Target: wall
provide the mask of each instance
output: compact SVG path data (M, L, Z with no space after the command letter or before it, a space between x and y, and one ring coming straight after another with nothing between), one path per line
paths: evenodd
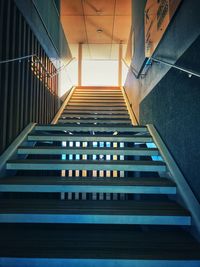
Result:
M141 124L151 123L155 125L184 175L198 198L200 201L200 187L199 170L200 148L199 136L200 130L200 78L194 77L189 78L186 74L177 70L171 69L140 104L140 120ZM197 51L200 51L200 36L189 49L184 54L178 61L176 65L185 66L189 66L200 73L200 61L196 55Z
M196 39L200 33L199 6L199 1L197 0L189 1L191 0L184 0L178 9L162 39L153 56L167 61L174 64ZM140 102L156 85L169 70L169 68L162 65L153 64L153 67L148 72L145 78L136 79L133 73L130 69L124 86L137 117L139 118L139 106ZM144 7L146 3L146 0L136 1L138 0L132 0L132 12L133 20L132 20L135 37L134 42L134 56L131 64L138 74L141 72L146 60L144 54Z
M41 21L41 17L38 15L33 6L29 9L23 9L23 14L21 11L16 3L32 4L32 1L4 0L0 0L0 61L19 58L29 55L37 55L38 58L32 56L25 59L7 62L0 65L0 123L1 127L0 136L0 153L2 153L23 129L29 122L48 123L52 120L59 107L60 103L58 95L58 75L52 76L50 75L57 72L55 64L50 59L54 54L58 59L63 52L59 47L55 47L56 43L55 38L53 43L51 38ZM30 16L28 20L22 15L27 12Z
M58 2L56 6L54 0L25 0L27 1L21 0L15 0L16 5L21 12L39 41L41 43L49 58L58 59L58 60L63 59L69 60L71 57L71 53L60 22L59 13L57 9Z
M59 10L60 2L59 0L23 0L14 0L17 6L22 13L40 43L43 47L48 56L53 62L57 69L66 65L72 57L62 26L60 22L60 14ZM67 71L67 69L63 67L62 72L59 73L58 78L59 85L58 90L58 95L61 96L63 91L69 90L71 88L66 86L67 82L68 82L65 74Z
M125 88L134 110L139 119L142 124L151 123L155 125L164 141L168 147L197 197L199 198L200 184L197 170L200 147L198 140L200 103L199 79L194 77L190 78L180 71L174 70L160 64L153 63L144 77L136 78L130 69L125 85ZM162 39L153 56L177 65L200 72L200 68L198 56L200 47L199 46L200 25L199 14L199 1L195 0L184 0L177 11ZM142 61L145 62L144 54L141 51L141 45L144 50L144 39L141 30L143 33L144 10L138 7L134 10L135 5L144 6L144 1L133 0L133 18L135 15L134 28L138 28L140 32L135 39L135 54L132 63L135 69L138 65L137 71L141 71ZM139 10L140 14L135 14Z

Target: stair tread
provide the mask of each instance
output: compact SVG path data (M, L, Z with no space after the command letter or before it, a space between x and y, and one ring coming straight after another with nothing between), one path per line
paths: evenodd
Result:
M109 161L93 160L73 160L37 159L20 159L16 160L11 160L7 161L6 168L8 170L105 170L128 171L133 171L156 172L162 172L166 171L166 166L164 162L158 161L141 161L137 160L133 161L134 160L126 161L115 160Z
M17 225L1 226L0 233L2 242L0 244L0 257L23 257L54 258L84 258L86 259L91 258L95 259L100 258L113 259L189 259L191 258L200 259L200 252L199 254L200 245L185 231L177 228L169 230L163 229L158 230L152 229L143 231L132 226L117 226L79 225L70 226L68 225L58 225L57 227L50 225L40 226L42 225L26 225Z
M99 111L114 111L112 112L117 111L127 111L127 107L126 106L118 107L120 106L113 107L109 107L107 106L103 107L99 106L101 107L95 106L82 106L74 105L76 106L70 105L72 106L67 105L65 109L66 110L90 110L98 112Z
M124 131L128 130L132 132L148 132L147 127L145 126L134 126L134 127L130 124L128 127L127 124L120 124L120 126L115 125L111 125L105 124L106 125L98 124L97 125L91 124L84 124L84 126L80 126L79 124L75 123L67 123L64 125L60 124L62 125L57 124L53 125L51 124L47 124L45 125L39 124L35 126L35 130L41 130L46 129L51 130L53 131L54 129L65 130L66 127L71 127L71 130L76 129L77 129L80 131L84 129L90 128L94 131L99 129L102 128L102 132L104 130L115 131L119 130L118 131L123 130Z
M136 148L132 147L116 148L97 147L99 148L79 147L70 147L52 146L46 147L48 146L36 146L32 147L28 146L22 146L18 147L18 154L32 153L36 154L38 150L38 154L43 154L41 153L48 154L73 154L75 153L80 154L78 153L85 154L97 154L99 155L103 153L109 154L120 155L159 155L159 152L157 148Z
M114 165L112 166L119 165L129 166L136 165L143 165L152 166L156 165L161 166L165 166L165 163L161 161L154 161L148 160L150 161L134 160L108 160L110 161L102 160L71 160L53 159L17 159L13 160L9 160L8 159L7 164L18 163L25 163L30 164L28 163L35 164L59 164L66 165L68 164L73 165L71 164L78 165Z
M82 102L69 102L67 106L68 107L86 107L90 108L88 107L101 108L106 108L104 107L109 108L122 107L126 108L126 104L124 103L116 103L112 102L106 103L102 103L102 101L97 103L92 102L94 101L89 102L86 101Z
M72 118L63 118L63 116L59 118L58 123L63 123L67 124L72 123L70 124L80 123L85 125L86 124L93 124L95 123L97 125L105 125L105 127L108 123L110 125L117 124L117 126L123 125L125 124L132 125L130 119L110 119L106 120L97 118L93 117L95 118L86 119L78 118L70 119Z
M106 201L102 200L97 201L91 200L74 200L66 201L54 199L16 199L0 199L0 217L2 213L3 214L13 213L20 214L18 213L35 214L77 214L82 215L86 214L109 215L132 215L171 216L190 216L189 212L178 204L174 202L170 201L135 201L131 200L127 201Z
M72 109L74 110L69 110L65 108L63 112L63 113L68 114L74 114L74 113L79 115L80 113L80 115L83 114L96 114L98 115L99 114L108 116L106 115L127 115L128 117L128 113L127 110L123 111L119 110L120 111L109 111L111 110L106 111L100 110L102 111L84 110L80 110Z
M16 176L12 177L1 178L0 183L0 192L67 192L104 193L116 193L131 194L135 193L140 194L176 194L176 186L173 182L168 179L160 178L127 178L102 178L98 177L94 178L88 177L66 177L30 176Z
M0 185L18 185L16 184L23 185L78 185L82 185L109 186L161 186L165 187L166 186L172 187L176 186L174 182L169 179L165 178L161 178L157 177L153 178L149 177L133 178L112 178L104 177L106 178L98 177L76 177L44 176L7 176L9 177L1 178L0 181Z
M69 106L71 103L75 103L73 104L78 103L76 104L82 103L82 105L84 100L84 104L89 103L87 104L92 104L92 103L96 104L101 103L99 104L104 104L108 103L112 105L115 104L120 104L120 103L124 105L125 105L125 103L124 99L118 99L120 100L112 99L102 99L98 98L94 99L89 99L87 98L78 100L78 99L71 98L69 102Z
M87 114L81 113L80 114L74 113L67 113L63 112L61 116L61 117L76 118L76 117L84 119L93 118L93 117L107 119L107 120L112 119L128 119L131 117L127 114L123 115L122 113L122 115L118 114L106 114L106 116L101 114L94 114L88 113L90 114L85 113Z
M126 116L121 117L119 116L113 116L113 118L110 116L101 116L102 118L97 117L101 115L95 115L93 114L91 118L92 119L94 120L95 119L99 120L100 119L103 121L109 121L111 120L116 121L120 120L124 121L128 120L126 121L130 121L130 119L128 115ZM88 121L88 118L86 117L81 118L81 115L78 115L74 114L74 116L78 119L80 119L84 121ZM63 118L67 115L63 114L62 114L60 118L63 119L65 119ZM67 118L70 119L72 118ZM84 116L83 114L82 116ZM85 116L87 116L86 114Z
M90 101L97 100L99 101L100 100L104 101L103 100L121 101L125 101L124 100L123 96L117 95L119 96L112 96L106 95L100 96L102 95L97 96L93 95L78 95L76 94L72 96L71 99L72 101L76 100L74 101L81 101L86 99L87 100L92 100Z
M97 134L99 135L80 134L73 135L67 134L54 134L36 133L32 133L28 135L28 140L31 141L89 141L87 142L93 141L122 142L151 142L153 141L151 136L147 135L124 135L126 134L120 135ZM67 130L70 131L70 129Z

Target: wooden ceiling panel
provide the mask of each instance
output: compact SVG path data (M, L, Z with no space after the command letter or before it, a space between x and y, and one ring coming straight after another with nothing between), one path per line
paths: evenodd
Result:
M113 17L111 16L86 16L86 27L88 38L88 43L95 44L97 43L102 44L108 44L112 42L112 35ZM102 31L101 33L97 32L98 29L101 29Z
M131 16L132 11L132 7L131 0L116 0L116 15Z
M68 16L83 15L83 9L81 0L61 0L61 16Z
M113 43L119 43L121 40L123 43L127 43L129 36L131 24L131 17L127 16L116 16L115 19L114 28L113 39Z
M65 34L69 43L83 43L87 42L86 34L84 24L84 17L82 16L62 16L62 18L61 19Z
M131 0L61 0L61 20L65 34L71 47L74 44L83 43L83 53L87 59L110 59L117 58L118 54L118 45L120 42L127 43L131 25ZM73 54L77 53L77 49L73 49ZM96 32L99 29L103 31L100 33Z
M108 15L113 16L114 14L115 4L115 0L84 0L83 2L84 8L84 12L86 16L91 15L99 15L106 16Z

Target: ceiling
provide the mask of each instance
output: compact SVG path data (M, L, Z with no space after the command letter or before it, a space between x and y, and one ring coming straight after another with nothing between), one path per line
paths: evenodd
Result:
M83 59L117 59L119 43L124 43L124 51L129 37L131 22L131 0L61 0L61 20L65 34L71 49L73 56L77 56L78 47L78 43L83 43Z

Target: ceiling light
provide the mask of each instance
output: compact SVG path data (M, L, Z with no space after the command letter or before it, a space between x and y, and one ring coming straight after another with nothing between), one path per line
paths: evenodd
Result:
M98 34L99 33L102 33L104 31L101 29L97 29Z
M101 15L102 13L102 11L100 10L96 10L97 15Z

